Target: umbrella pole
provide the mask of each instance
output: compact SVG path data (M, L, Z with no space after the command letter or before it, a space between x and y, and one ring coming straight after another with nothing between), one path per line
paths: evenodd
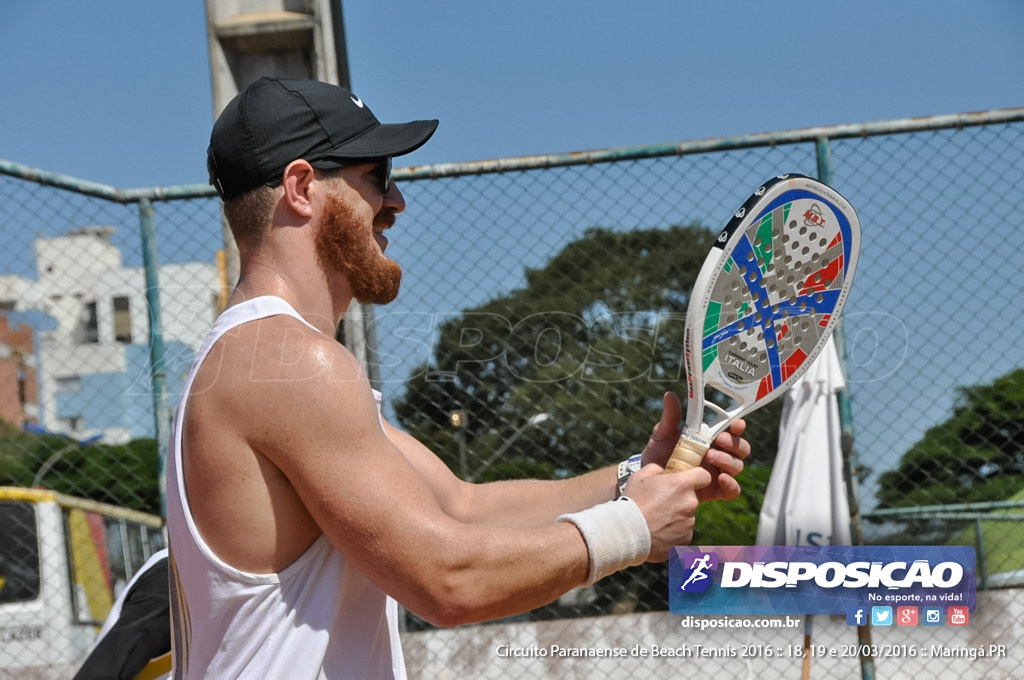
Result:
M804 637L803 646L802 669L801 680L809 680L810 676L811 658L811 641L813 624L812 621L812 615L807 614L804 618Z

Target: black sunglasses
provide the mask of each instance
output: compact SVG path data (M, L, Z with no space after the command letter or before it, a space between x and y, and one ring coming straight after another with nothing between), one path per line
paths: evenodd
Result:
M385 157L377 166L375 172L379 187L383 195L387 195L390 189L392 182L392 171L393 169L391 157Z
M309 162L315 168L326 170L335 169L340 167L364 164L375 162L374 173L378 183L378 187L384 196L388 193L392 184L392 158L390 156L377 159L355 159L343 161L335 161L319 162L315 160Z

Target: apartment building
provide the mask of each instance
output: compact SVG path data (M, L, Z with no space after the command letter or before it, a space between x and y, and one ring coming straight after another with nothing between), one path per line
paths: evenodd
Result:
M63 236L35 238L36 280L13 276L0 277L0 309L38 310L51 321L35 328L38 390L38 423L47 429L80 439L101 434L108 444L154 435L154 418L150 376L149 317L145 275L142 267L124 267L120 250L112 241L114 226L79 227ZM169 402L172 407L195 353L216 315L221 278L214 264L192 262L160 265L159 273L161 309Z

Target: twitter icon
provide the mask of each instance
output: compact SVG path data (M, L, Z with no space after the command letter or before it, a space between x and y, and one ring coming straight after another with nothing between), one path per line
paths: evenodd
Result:
M871 623L875 626L889 626L893 625L892 607L888 606L873 606L871 610Z

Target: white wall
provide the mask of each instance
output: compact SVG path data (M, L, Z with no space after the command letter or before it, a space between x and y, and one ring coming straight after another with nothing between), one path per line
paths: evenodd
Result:
M44 311L56 319L58 326L56 330L47 333L47 339L54 344L67 345L81 340L80 335L84 304L95 301L96 282L100 273L112 269L120 269L122 263L120 250L109 242L113 227L91 227L77 230L66 236L35 239L38 285L44 300Z

